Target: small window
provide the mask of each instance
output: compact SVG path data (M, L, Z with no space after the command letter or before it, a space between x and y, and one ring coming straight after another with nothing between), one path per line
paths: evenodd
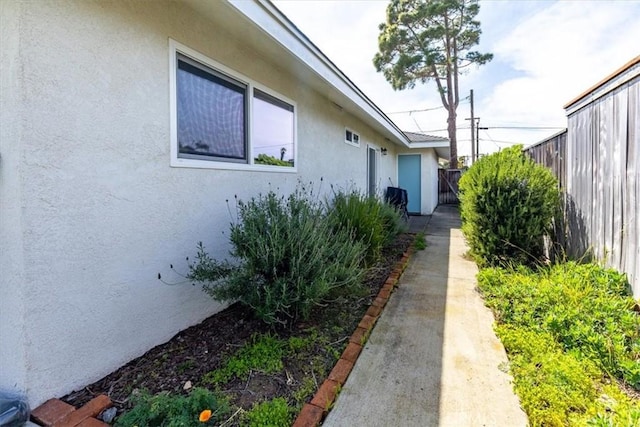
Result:
M360 145L360 135L355 132L349 129L345 129L345 143L359 147Z
M295 171L296 148L296 108L294 103L255 83L249 79L175 42L170 40L173 69L171 79L172 166L196 167L200 168L286 170Z
M254 117L253 130L253 151L255 163L282 166L294 166L294 107L289 104L259 90L254 88L253 113Z

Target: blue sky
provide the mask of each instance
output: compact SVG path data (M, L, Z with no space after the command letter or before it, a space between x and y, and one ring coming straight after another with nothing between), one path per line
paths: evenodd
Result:
M495 54L493 62L461 76L460 98L468 96L470 88L474 90L476 116L481 117L481 126L490 128L480 132L481 152L491 152L514 143L530 144L541 140L566 126L566 117L562 107L585 90L640 54L640 0L575 0L569 1L481 0L479 18L483 32L478 50ZM372 59L377 50L378 25L385 20L386 0L274 0L275 5L286 15L357 85L404 130L428 132L446 137L446 115L444 108L423 112L404 112L441 107L434 83L418 84L413 90L393 91L382 75L376 72L372 64ZM458 109L458 124L459 154L470 154L469 136L469 101L463 101ZM536 130L499 128L512 126L554 128Z

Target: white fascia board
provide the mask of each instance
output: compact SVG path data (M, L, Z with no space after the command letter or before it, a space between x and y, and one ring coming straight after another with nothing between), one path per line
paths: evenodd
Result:
M409 142L400 129L359 89L299 30L268 0L230 0L229 3L249 19L259 28L270 36L278 43L290 52L318 76L329 84L353 102L364 112L375 121L386 129L396 139L396 143L409 147Z
M409 148L413 149L426 148L449 148L450 146L450 142L448 141L435 141L431 142L413 142L409 143Z

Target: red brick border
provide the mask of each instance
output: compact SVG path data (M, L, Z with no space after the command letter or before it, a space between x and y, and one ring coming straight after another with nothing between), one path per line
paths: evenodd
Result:
M42 404L31 413L31 418L33 422L39 425L47 427L108 427L108 424L102 422L94 418L98 415L105 409L113 405L111 401L106 395L99 395L78 409L58 399L51 399Z
M395 288L399 285L399 279L408 265L409 259L413 255L415 236L414 241L398 262L369 308L351 337L347 346L331 372L309 403L305 404L295 421L292 427L315 427L319 425L332 406L342 386L346 381L367 340L370 333Z

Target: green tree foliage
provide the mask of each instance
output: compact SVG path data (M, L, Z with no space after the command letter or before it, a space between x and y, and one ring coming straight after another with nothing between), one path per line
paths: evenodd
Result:
M556 179L548 169L536 164L522 152L521 146L515 146L482 158L471 167L462 177L459 184L461 206L462 230L470 247L470 252L478 264L482 266L514 263L532 264L544 259L544 236L550 229L553 217L558 208L560 197Z
M292 167L294 165L287 161L273 157L266 154L259 154L254 160L255 164L269 165L278 166Z
M379 51L375 56L373 61L377 71L382 72L387 80L395 90L413 88L417 82L425 83L429 80L435 81L444 107L448 110L448 130L451 147L451 165L457 165L456 111L459 104L459 75L472 64L483 65L492 59L493 55L470 50L474 46L478 44L481 31L479 22L475 18L479 11L478 0L392 0L387 8L385 23L380 24Z

